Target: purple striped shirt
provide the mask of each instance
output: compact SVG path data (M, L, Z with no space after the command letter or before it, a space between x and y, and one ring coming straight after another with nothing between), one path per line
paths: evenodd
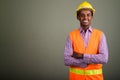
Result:
M71 41L69 36L68 36L65 47L64 54L64 62L66 66L76 66L84 68L88 66L86 65L92 64L90 63L95 64L103 64L107 63L108 59L108 49L105 35L104 34L103 32L101 39L100 40L98 51L98 54L94 54L84 53L84 55L83 59L78 59L71 57L73 53L72 41ZM79 28L81 34L84 41L85 47L87 47L88 41L90 38L90 36L92 32L93 28L91 27L89 27L85 33L84 31L80 26L80 30Z

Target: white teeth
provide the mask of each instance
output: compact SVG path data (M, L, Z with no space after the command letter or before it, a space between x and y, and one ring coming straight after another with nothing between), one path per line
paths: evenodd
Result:
M88 22L88 20L84 20L83 22Z

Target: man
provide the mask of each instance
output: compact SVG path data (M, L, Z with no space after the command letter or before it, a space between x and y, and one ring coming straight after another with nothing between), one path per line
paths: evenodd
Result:
M77 18L80 22L80 28L72 31L69 35L67 39L66 46L65 44L64 58L64 62L66 66L70 66L70 70L69 79L72 80L103 80L102 68L102 64L103 64L107 63L108 59L108 50L107 45L106 38L103 32L97 29L94 29L91 25L91 21L92 21L95 10L90 3L86 2L81 3L78 7L76 11Z

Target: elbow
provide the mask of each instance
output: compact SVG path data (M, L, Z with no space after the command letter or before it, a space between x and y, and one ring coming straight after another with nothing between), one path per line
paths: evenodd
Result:
M102 55L100 59L101 64L107 64L108 62L108 55Z
M64 63L65 66L69 66L69 64L65 62Z
M64 62L65 67L66 66L70 66L70 63L69 63L65 61Z
M67 66L71 66L71 62L70 59L65 57L64 60L64 65Z
M108 58L104 58L101 62L103 64L107 64L108 62Z
M66 58L64 58L64 64L65 66L69 66L69 64Z
M105 59L107 60L103 63L106 64L108 63L108 59Z
M101 63L103 64L107 64L107 61L102 61Z

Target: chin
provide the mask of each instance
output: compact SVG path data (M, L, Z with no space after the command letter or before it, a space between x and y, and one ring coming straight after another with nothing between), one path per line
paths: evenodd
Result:
M89 25L82 25L85 27L89 27Z

